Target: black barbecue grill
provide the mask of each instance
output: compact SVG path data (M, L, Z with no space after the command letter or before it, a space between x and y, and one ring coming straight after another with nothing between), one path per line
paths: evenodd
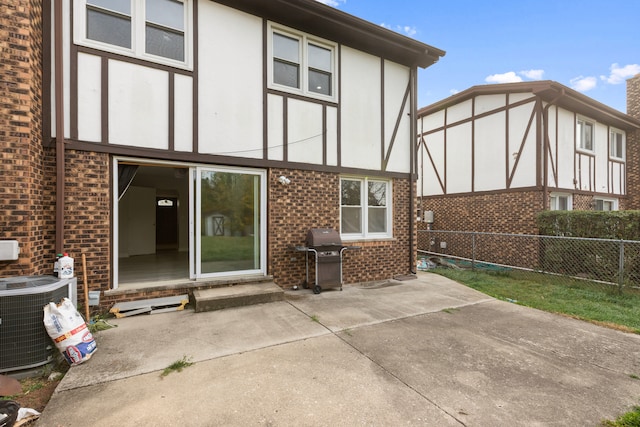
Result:
M324 228L315 228L308 231L306 239L306 246L300 247L296 247L294 250L306 252L306 280L302 286L306 288L310 287L309 278L309 253L315 254L315 282L313 286L313 293L318 294L321 292L323 287L339 287L342 291L342 255L345 250L360 249L358 246L343 246L340 236L337 230Z

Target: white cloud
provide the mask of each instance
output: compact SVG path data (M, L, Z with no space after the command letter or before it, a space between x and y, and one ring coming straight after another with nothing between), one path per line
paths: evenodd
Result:
M486 83L509 83L522 82L522 78L518 76L515 72L512 71L501 74L494 74L485 78Z
M612 84L619 84L624 83L627 79L632 77L640 73L640 64L631 64L620 67L616 62L610 66L610 72L609 76L601 76L600 78L607 83Z
M544 70L538 69L534 69L530 70L527 70L521 71L517 74L519 74L529 79L536 80L541 80L543 76L544 72Z
M597 83L596 77L589 76L589 77L579 76L570 80L571 88L580 92L585 92L590 90L596 87Z
M322 3L329 6L334 7L339 7L341 3L345 3L347 1L345 0L316 0L317 2Z
M452 89L449 91L450 95L454 95L460 92L460 91L456 89Z
M379 25L385 28L411 37L417 34L418 30L414 27L397 25L394 27L391 25L384 23L382 23Z

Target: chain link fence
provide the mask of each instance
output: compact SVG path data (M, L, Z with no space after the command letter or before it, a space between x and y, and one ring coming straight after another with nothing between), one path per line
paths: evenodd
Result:
M440 266L508 273L512 272L538 274L547 274L573 281L577 280L621 292L627 290L640 291L640 241L595 239L533 235L448 231L418 230L418 269L423 270Z

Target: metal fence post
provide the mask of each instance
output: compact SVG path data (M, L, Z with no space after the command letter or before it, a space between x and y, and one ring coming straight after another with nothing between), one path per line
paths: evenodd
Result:
M476 251L476 232L472 233L472 271L475 271L475 267Z
M622 239L619 243L619 259L618 280L619 294L622 294L622 292L624 284L624 242Z

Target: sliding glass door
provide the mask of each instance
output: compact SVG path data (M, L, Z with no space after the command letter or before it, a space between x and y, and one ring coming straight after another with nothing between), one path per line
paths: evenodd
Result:
M193 260L196 278L230 275L264 273L266 269L266 224L266 210L265 171L259 171L235 169L197 167L195 175L195 256Z

